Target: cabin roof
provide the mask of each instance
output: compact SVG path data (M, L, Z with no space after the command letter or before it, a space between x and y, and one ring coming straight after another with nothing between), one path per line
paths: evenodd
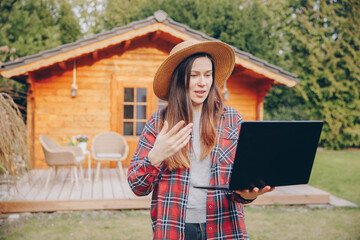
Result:
M159 31L165 31L169 28L162 28L158 25L154 26L160 23L201 41L208 41L206 40L218 41L217 39L210 37L199 31L192 29L188 26L175 21L169 17L165 11L158 10L151 16L143 20L133 22L127 25L115 28L107 32L97 34L86 39L78 40L72 43L61 45L53 49L42 51L36 54L23 57L11 62L2 63L0 70L0 74L5 77L17 79L21 80L26 76L28 71L34 71L52 65L57 62L65 61L115 44L118 44L126 39L122 38L115 39L116 37L132 31L138 30L143 28L147 28L148 33ZM283 84L290 86L296 85L299 81L296 75L285 70L266 61L256 57L249 53L240 50L232 46L236 55L236 63L248 68L255 68L262 71L256 71ZM44 60L63 54L61 58L54 59L54 61L44 61ZM136 38L136 32L127 38L128 39ZM86 50L74 51L85 47ZM40 61L43 64L33 64ZM271 73L275 74L275 77L271 77ZM279 82L279 77L283 80ZM100 42L104 44L95 44Z

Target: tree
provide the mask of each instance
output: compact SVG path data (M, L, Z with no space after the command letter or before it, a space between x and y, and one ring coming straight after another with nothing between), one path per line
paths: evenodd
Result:
M82 30L83 35L87 37L104 31L104 27L103 12L105 4L105 0L68 0L77 16L79 20ZM107 2L110 4L114 2L111 0ZM116 5L113 6L117 7Z
M275 36L271 38L271 27L277 23L273 21L273 14L261 1L239 0L219 0L215 1L209 0L157 0L153 1L145 0L116 0L107 2L105 8L103 17L104 21L104 27L109 30L113 28L128 24L134 21L144 19L152 15L156 11L160 9L164 10L170 17L176 21L189 26L190 28L198 30L210 36L226 42L244 51L251 53L260 58L274 62L273 58L276 58L279 47Z
M289 63L289 70L297 74L300 80L300 84L295 90L295 96L298 100L295 106L305 105L307 109L306 113L310 119L319 119L325 122L321 141L321 145L328 148L337 149L348 147L360 147L360 51L360 32L359 25L360 2L353 0L336 0L323 1L304 0L287 2L280 26L278 30L283 33L283 48L285 61ZM279 96L276 92L272 92L266 106L275 106L280 102L275 96ZM289 94L288 90L281 89L282 94ZM288 110L294 106L289 106Z
M17 82L13 81L9 79L4 79L0 76L0 93L5 93L9 94L16 103L22 114L24 119L25 119L26 107L26 86ZM16 60L16 50L15 48L11 48L11 49L7 46L1 46L0 49L0 65L5 62L8 61L12 61Z
M16 56L19 57L34 54L40 51L57 47L59 45L75 41L81 37L80 28L77 19L71 9L69 3L65 0L42 0L38 1L26 0L15 0L11 1L1 1L0 8L2 13L0 19L0 46L7 46L16 49Z
M69 43L74 42L82 37L82 35L80 27L79 20L76 16L72 10L72 7L70 3L66 0L59 0L60 6L56 11L59 16L59 17L56 18L55 24L59 27L61 44Z
M38 1L26 0L13 0L11 1L1 1L0 4L0 61L3 62L11 61L19 57L30 55L48 49L54 48L59 45L75 41L81 37L80 27L77 19L71 9L71 7L67 0L42 0ZM0 91L10 94L17 104L24 115L26 107L26 85L15 82L13 80L0 77Z

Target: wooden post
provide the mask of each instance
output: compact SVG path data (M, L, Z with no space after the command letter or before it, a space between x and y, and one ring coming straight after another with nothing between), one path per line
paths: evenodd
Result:
M257 112L257 120L262 121L263 121L264 117L264 102L262 97L259 101L258 99Z
M27 139L28 145L28 151L29 151L31 167L35 167L35 158L34 154L35 150L35 129L35 109L36 109L34 97L35 93L35 78L33 74L34 73L29 73L29 76L26 81L27 85L27 127L28 135Z
M271 89L272 85L270 81L266 79L263 79L264 83L259 84L257 92L257 120L262 121L264 118L264 98L267 94L267 92Z
M119 93L118 86L114 73L111 73L110 79L111 83L110 98L111 96L111 105L110 109L111 113L111 120L110 125L111 131L118 132L119 132L118 125L118 117L117 112L118 114L117 108L118 106L117 101Z
M111 77L111 91L110 89L111 104L110 108L111 114L110 127L111 131L115 132L120 133L119 124L118 109L117 109L119 106L118 102L119 94L119 90L118 83L115 76L115 73L112 73L110 79ZM112 168L116 167L116 162L114 162L110 161L110 167ZM98 171L100 170L97 170L96 176L96 180L98 177ZM99 166L100 160L98 163L98 168Z

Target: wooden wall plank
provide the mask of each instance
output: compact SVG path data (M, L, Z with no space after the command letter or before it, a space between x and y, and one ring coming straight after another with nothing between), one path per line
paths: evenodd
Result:
M238 110L242 116L244 120L257 120L257 90L255 85L248 80L243 82L238 78L230 78L227 83L227 88L230 94L230 99L226 103L231 106Z

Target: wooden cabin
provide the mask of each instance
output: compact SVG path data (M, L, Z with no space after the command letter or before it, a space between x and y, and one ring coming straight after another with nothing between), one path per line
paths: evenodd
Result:
M4 77L27 83L28 87L27 102L27 126L29 134L29 147L32 153L33 164L34 168L47 168L39 139L39 135L44 134L50 136L62 145L66 145L74 135L85 134L90 136L88 146L96 134L108 131L115 131L125 136L130 146L130 153L128 159L122 163L125 167L129 165L130 159L136 148L139 136L145 123L152 113L167 102L158 101L152 90L153 76L161 63L168 55L172 47L184 40L195 39L202 41L216 40L173 20L171 20L164 11L160 10L150 17L100 34L33 55L21 58L16 61L3 64L0 70L0 74ZM226 104L233 106L240 112L245 120L263 120L263 99L267 92L273 84L282 84L291 87L297 84L298 80L296 76L249 54L234 48L236 55L236 63L233 73L222 90L225 94Z

